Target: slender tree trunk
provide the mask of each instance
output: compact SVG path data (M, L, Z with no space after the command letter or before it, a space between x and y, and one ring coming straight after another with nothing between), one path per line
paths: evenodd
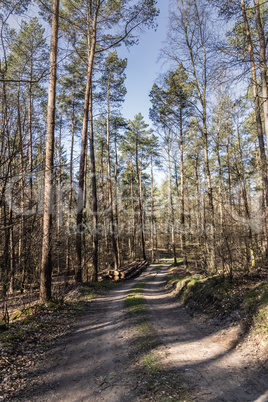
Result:
M6 185L9 177L11 177L11 170L10 147L10 140L8 124L7 96L7 90L5 81L3 81L3 128L2 133L4 139L6 136L6 142L4 152L6 158L7 156L8 164L5 181L4 181L2 189L2 194L5 195ZM4 285L3 286L3 293L5 297L7 290L8 277L9 269L9 250L10 230L10 226L8 222L8 216L7 207L6 203L1 200L1 204L4 204L4 209L3 213L4 221L5 239L4 246L4 265L2 273ZM2 76L4 80L4 73ZM6 150L8 154L6 156Z
M226 198L224 193L223 178L223 173L221 160L220 153L220 129L219 127L217 134L217 142L216 149L219 171L219 186L218 197L219 201L218 203L219 207L220 223L220 236L222 240L222 242L226 247L229 253L229 259L231 262L229 265L230 267L230 273L232 276L232 258L231 250L229 246L228 235L227 228L224 228L223 210L224 200ZM225 253L223 249L221 249L222 268L223 276L225 272L225 266L226 258Z
M241 139L240 132L238 129L237 133L238 137L239 155L240 159L238 164L239 168L239 172L241 180L241 188L242 198L244 202L245 214L248 221L251 219L247 193L245 176L245 172L243 162L243 157L241 143ZM248 230L248 234L246 238L245 237L245 242L247 262L247 269L252 270L255 266L255 256L253 244L253 235L252 230L250 225L249 224Z
M25 271L25 262L23 254L24 254L25 248L24 225L24 215L22 212L20 219L19 230L18 253L18 266L21 273L21 291L24 287ZM23 143L22 126L21 122L20 103L20 83L18 83L17 104L18 125L19 137L19 153L20 175L23 176ZM24 211L24 189L25 181L23 177L21 177L19 185L20 197L20 205L21 211Z
M228 174L228 178L229 196L229 200L230 208L232 208L232 177L231 172L230 155L230 138L228 130L227 123L226 124L226 135L227 145L226 143L227 151L227 158Z
M30 211L32 208L33 186L32 173L33 167L32 169L33 161L33 150L32 129L32 82L31 82L33 78L33 64L32 55L31 53L30 62L30 80L29 87L28 108L28 147L29 169L30 174L29 183L29 207Z
M85 229L84 222L87 222L87 180L88 160L88 139L87 137L85 152L84 174L83 193L83 202L84 202L82 214L82 227L83 229L81 233L81 237L82 251L81 250L82 256L82 260L81 264L84 269L84 271L86 274L87 282L88 280L88 267L86 263L86 233ZM82 281L83 279L83 268L82 270Z
M93 238L93 280L97 281L98 263L98 241L97 224L98 220L97 215L97 194L96 175L95 164L94 145L93 124L92 101L92 76L96 44L96 34L98 10L99 6L99 0L94 15L92 27L92 33L88 32L88 57L87 80L85 94L84 108L82 134L80 160L79 177L79 193L78 198L77 221L76 248L76 259L75 278L77 283L82 282L82 225L83 219L84 197L85 173L86 154L88 131L88 123L89 121L90 137L90 154L91 170L92 192L93 214L93 228L92 232ZM89 9L88 24L91 17Z
M115 130L114 138L115 156L115 168L114 172L115 188L115 219L117 231L116 241L117 243L118 260L119 268L121 265L120 244L119 239L119 222L118 203L118 161L117 142L117 136L116 127Z
M10 258L10 264L9 270L10 268L10 276L9 293L13 294L14 290L15 271L15 267L14 248L13 227L13 218L12 209L10 212L9 222L10 228L9 250Z
M145 236L144 215L143 207L142 192L142 173L141 168L140 166L139 179L139 203L140 215L141 231L142 249L142 256L143 260L146 260L146 255Z
M86 157L86 150L88 131L88 123L89 109L91 86L91 65L88 65L88 72L86 88L85 97L84 112L82 134L81 147L80 158L79 179L78 202L77 217L76 248L76 255L75 278L76 282L78 283L82 282L82 243L83 221L83 210L85 205L84 194L85 173Z
M144 223L143 212L142 193L142 180L141 176L142 166L142 161L139 166L139 162L138 151L137 142L136 145L136 166L137 182L139 190L139 212L140 218L141 236L142 252L142 256L143 260L146 260L145 239L144 232Z
M184 187L184 156L183 135L183 126L182 111L182 107L180 107L180 153L181 159L180 163L181 179L181 244L183 259L184 265L187 270L188 263L187 265L187 262L186 244L185 227L185 218Z
M93 275L92 279L96 282L98 281L98 243L99 239L98 234L98 213L97 192L96 169L95 164L94 141L93 122L92 93L91 91L90 97L91 97L89 113L90 138L90 151L91 171L92 193L93 220Z
M57 266L58 276L60 273L60 228L62 220L62 216L61 193L61 147L62 127L62 115L60 116L59 131L59 142L58 147L59 145L58 156L58 170L57 201L57 221L56 219L57 225Z
M175 241L175 226L174 211L173 204L172 189L171 174L171 170L170 151L170 137L168 140L168 164L169 184L169 204L170 208L171 226L171 239L173 255L174 263L175 267L177 264L176 246Z
M258 33L259 40L260 46L260 68L261 72L262 94L262 101L264 116L264 123L266 138L266 144L268 148L268 95L267 76L267 72L266 45L265 34L261 18L259 0L254 0L256 25Z
M136 227L135 212L134 199L133 180L133 171L132 154L131 157L131 196L132 214L132 218L133 220L132 224L133 228L132 233L132 258L135 259L136 257Z
M114 269L117 270L118 268L118 255L116 239L115 230L113 210L113 203L112 186L111 175L110 152L110 84L111 74L110 72L108 80L107 93L107 177L108 193L109 203L110 219L112 240L112 244L114 263Z
M14 257L13 234L13 215L12 206L11 204L9 210L8 225L8 229L7 231L8 237L6 240L6 271L7 269L6 276L6 285L9 278L9 292L13 294L14 286L14 274L15 276L14 268L15 270L14 263ZM9 162L8 167L8 177L12 177L12 160L11 151L10 136L7 130L7 149ZM8 128L7 112L7 109L5 110L6 128Z
M258 140L260 153L262 178L264 184L265 190L265 200L266 208L268 205L268 183L267 168L267 164L263 134L261 114L260 107L260 103L257 82L257 76L255 64L254 53L252 41L249 24L246 11L245 4L244 0L241 0L241 9L243 17L245 28L249 54L250 60L252 80L252 85L254 100L254 106L257 129ZM267 61L262 59L265 55L264 49L261 49L261 67L262 83L263 97L266 93L266 97L264 100L265 128L268 128L268 122L266 118L266 111L268 111L267 98L267 83L262 81L265 79L266 81L266 68L264 68L264 64ZM266 246L266 258L268 255L268 236L266 224L266 211L264 208L263 212L264 218L264 231ZM258 33L261 34L261 27L257 24ZM255 11L257 16L259 9L260 8L256 7ZM259 2L254 1L256 6Z
M151 258L153 263L155 259L154 254L154 185L153 166L153 158L151 153Z
M69 180L69 184L68 205L68 227L67 238L66 265L66 271L67 279L70 273L70 233L69 228L71 217L72 203L73 193L72 189L73 181L73 163L74 141L74 132L75 110L75 97L74 90L73 88L72 109L71 136L71 142L70 159Z
M211 236L210 259L211 270L214 271L215 267L215 250L216 246L215 229L215 219L212 188L210 168L209 164L208 145L207 116L207 102L206 98L207 88L207 54L205 46L203 40L204 34L202 30L202 22L200 19L199 10L196 1L194 1L194 5L196 14L196 24L199 31L201 46L203 53L202 68L203 66L203 81L201 85L199 81L196 72L196 59L193 53L192 42L189 38L187 29L185 29L185 37L189 53L192 66L192 70L193 74L198 97L202 106L203 139L204 149L204 170L206 182L206 188L208 196L211 224L210 226L211 230ZM207 242L208 238L207 233L205 233L206 248L209 253L209 247ZM207 228L204 229L207 231Z
M53 8L51 33L50 63L48 97L47 120L46 156L45 165L45 177L44 200L43 232L42 251L42 257L40 273L40 302L43 303L47 301L51 298L51 286L52 264L51 256L52 238L52 213L53 191L53 180L52 176L53 172L54 142L55 116L56 90L57 55L58 33L59 0L53 0Z
M261 158L262 167L262 171L264 176L264 180L266 191L266 198L267 200L268 186L266 170L266 158L264 142L263 135L261 115L260 108L260 104L257 83L257 77L254 56L252 41L251 36L250 29L246 12L245 4L244 0L241 0L241 8L245 27L246 31L246 37L248 45L248 50L250 58L251 69L252 81L252 85L254 100L254 106L256 119L258 139L259 141L259 146Z
M100 205L105 211L108 207L108 204L105 196L104 187L104 148L105 146L103 138L101 140L101 145L100 164L100 197L101 201ZM107 221L105 216L104 219L104 236L106 251L109 247L108 242L108 222L107 224L108 218Z

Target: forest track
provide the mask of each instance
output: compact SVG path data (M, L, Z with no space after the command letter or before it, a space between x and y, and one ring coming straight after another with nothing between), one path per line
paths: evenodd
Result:
M162 265L158 272L148 281L144 290L144 295L148 307L150 320L162 343L156 350L158 357L167 369L176 371L178 376L190 387L194 401L237 402L268 402L268 372L267 367L256 367L247 351L238 349L231 346L227 347L216 341L218 328L201 326L189 313L185 307L165 289L166 277L168 265Z
M161 363L167 376L175 373L193 392L193 401L264 402L268 401L268 375L264 368L251 365L250 356L246 356L237 349L227 348L215 341L215 334L209 334L210 330L197 324L182 304L165 289L165 278L168 268L168 264L164 264L155 272L153 264L139 277L124 283L94 300L88 310L82 317L72 332L54 346L47 355L45 361L40 362L31 381L31 391L25 396L15 400L31 401L100 402L158 401L158 399L141 397L140 384L143 374L135 363L133 340L133 317L125 311L125 300L134 284L147 278L143 294L148 308L148 316L158 339L153 352Z
M67 336L59 342L48 352L45 361L39 362L38 367L31 379L31 388L24 397L16 400L46 402L62 401L66 402L83 401L105 402L134 401L138 386L138 380L133 371L133 367L130 363L131 359L131 349L132 329L131 318L125 310L125 300L131 287L145 276L145 271L140 277L124 283L93 300L87 312L80 318L79 322Z

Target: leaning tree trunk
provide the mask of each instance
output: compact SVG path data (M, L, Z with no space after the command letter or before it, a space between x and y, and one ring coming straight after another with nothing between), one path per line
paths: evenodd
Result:
M51 32L50 64L48 96L47 119L47 130L46 147L45 170L44 201L43 229L42 252L42 256L40 274L40 302L42 303L48 301L51 297L51 286L52 264L51 256L52 238L52 213L53 191L53 181L52 177L53 171L54 143L55 114L56 92L57 53L58 39L58 27L59 5L59 0L53 0L53 8Z

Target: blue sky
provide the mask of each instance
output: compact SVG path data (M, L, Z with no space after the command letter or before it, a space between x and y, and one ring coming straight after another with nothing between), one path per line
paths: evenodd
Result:
M168 16L169 0L157 0L157 6L160 10L160 14L157 18L158 27L156 31L152 29L146 31L140 34L139 44L132 46L129 50L122 47L117 50L120 56L128 59L128 65L126 71L127 78L125 84L127 88L127 94L122 109L122 116L128 119L133 119L136 114L141 113L148 124L152 125L149 116L149 109L151 105L149 98L149 93L155 80L160 72L163 71L163 61L158 61L161 47L163 46L163 42L166 38L168 25ZM9 22L11 26L18 28L17 17L11 17ZM37 14L35 5L28 14L31 16ZM24 19L28 19L25 15Z
M126 81L127 93L125 102L122 108L122 115L128 119L133 119L136 114L140 113L144 116L145 122L151 125L149 117L149 109L151 105L149 97L149 93L155 80L160 72L163 71L163 61L158 61L160 50L163 45L163 41L166 39L168 23L168 10L169 0L158 0L158 7L160 10L160 14L157 19L158 27L156 32L152 29L141 34L139 44L130 48L129 51L125 49L120 49L119 53L121 57L126 57L128 60L128 64L126 72L127 77Z

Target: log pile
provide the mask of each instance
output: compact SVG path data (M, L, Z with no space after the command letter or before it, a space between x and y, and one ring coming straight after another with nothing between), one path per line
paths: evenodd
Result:
M145 261L136 261L128 265L117 270L109 270L101 273L99 279L100 281L105 280L121 281L122 280L129 279L140 274L149 264L149 262Z

